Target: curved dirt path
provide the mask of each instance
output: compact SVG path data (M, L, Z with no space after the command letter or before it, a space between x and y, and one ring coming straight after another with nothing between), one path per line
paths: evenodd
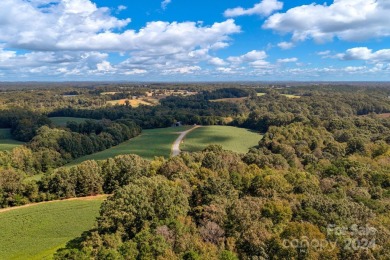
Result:
M202 127L197 125L188 130L181 132L179 136L175 141L172 146L171 153L171 157L173 157L179 155L181 151L180 149L180 145L183 140L187 134L197 128Z

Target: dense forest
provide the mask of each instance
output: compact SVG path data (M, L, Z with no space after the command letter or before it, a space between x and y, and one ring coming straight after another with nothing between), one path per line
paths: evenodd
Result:
M0 152L0 207L16 206L34 202L102 194L112 194L102 205L95 227L56 252L55 259L326 259L390 259L390 89L382 86L317 86L277 87L255 85L225 86L189 85L180 88L197 93L189 96L179 95L162 96L157 106L104 105L110 99L142 95L151 89L162 92L168 86L110 86L56 88L37 88L28 95L20 95L20 102L15 101L21 90L6 90L1 97L0 124L1 128L10 128L14 138L27 143L10 151ZM219 146L211 145L201 152L181 154L172 158L157 157L150 162L135 155L124 155L102 161L88 161L70 168L60 167L79 157L109 148L139 135L142 129L168 127L178 121L187 124L216 125L230 125L247 128L265 134L257 146L244 155L224 150ZM55 116L77 117L89 119L81 123L69 121L65 126L54 125L50 118ZM115 91L115 97L100 94ZM300 98L288 98L285 94L295 95ZM39 174L43 176L40 180L33 177ZM173 91L181 86L171 86Z

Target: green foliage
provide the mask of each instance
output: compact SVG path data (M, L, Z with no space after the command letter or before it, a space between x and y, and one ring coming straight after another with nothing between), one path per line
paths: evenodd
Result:
M194 86L200 93L189 97L173 96L161 100L158 106L133 108L126 106L96 108L93 97L101 101L111 99L99 96L103 90L80 90L84 97L77 99L79 104L72 107L58 105L57 109L37 114L36 120L21 110L0 111L0 126L12 128L11 122L15 121L20 135L36 134L27 146L0 153L0 200L3 207L25 204L29 202L104 193L114 193L102 206L96 227L70 243L56 254L55 259L349 259L387 259L389 248L390 148L390 122L387 116L376 114L390 112L388 100L390 92L383 88L310 87L274 88L270 89L243 87L244 91L227 88L214 91ZM137 153L150 159L155 155L169 156L171 143L184 128L157 129L145 131L141 136L102 153L93 153L120 143L137 134L138 128L134 122L145 128L169 126L178 121L189 124L218 125L229 124L264 132L264 138L253 145L240 140L252 140L251 133L236 128L219 126L198 128L190 134L184 145L197 142L204 143L191 153L184 153L171 159L159 158L149 162L135 155L113 156L117 154ZM375 237L376 247L363 250L348 250L344 245L348 238L362 238L347 234L340 236L326 234L329 223L338 227L371 226L377 230ZM39 115L44 122L47 112L53 116L67 116L98 119L69 123L66 128L51 128L50 124L40 127ZM286 247L286 241L319 241L333 243L334 247L324 251L312 246ZM87 161L73 168L51 170L55 167L89 153L93 159L110 159L100 162ZM247 97L238 103L210 102L212 98L242 97ZM118 97L141 90L125 91L122 86L114 89ZM37 183L31 175L42 171L48 172ZM235 146L237 153L224 150L229 142ZM285 95L298 95L300 99L289 99ZM208 130L223 129L216 135ZM267 94L258 97L253 90Z

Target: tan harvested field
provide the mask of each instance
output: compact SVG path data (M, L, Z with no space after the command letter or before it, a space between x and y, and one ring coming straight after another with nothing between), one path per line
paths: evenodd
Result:
M288 94L280 94L288 98L293 99L301 98L301 96L294 95Z
M157 99L147 98L149 99L144 98L142 99L123 99L117 100L107 101L107 104L114 105L126 105L126 101L129 101L129 104L133 107L137 107L141 105L145 105L152 106L158 105L159 101Z
M385 113L381 114L378 114L378 117L381 118L390 118L390 113Z
M288 94L281 94L281 95L286 97L289 98L293 99L294 98L301 98L301 96ZM264 96L268 94L265 93L257 93L257 96Z
M117 93L120 93L118 92L103 92L99 94L102 95L113 95Z

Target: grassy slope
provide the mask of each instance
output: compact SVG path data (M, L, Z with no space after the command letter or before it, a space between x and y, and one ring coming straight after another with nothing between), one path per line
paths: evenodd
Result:
M50 119L53 123L54 124L58 126L66 126L66 125L68 121L72 121L74 122L81 123L88 119L87 118L83 118L69 117L51 117Z
M105 197L99 197L92 199L72 200L43 203L15 209L4 212L0 212L0 228L1 232L0 241L0 259L50 259L57 249L64 246L68 241L77 237L93 227L95 219L98 215L100 206Z
M0 129L0 151L9 151L16 147L24 144L24 143L13 139L9 129Z
M189 129L191 127L185 126L182 127L173 127L147 130L143 130L141 135L112 148L90 155L82 157L78 159L67 165L68 166L75 165L87 160L102 160L119 155L128 154L135 154L139 155L144 158L148 159L152 159L156 156L170 157L172 143L175 141L179 134L179 132Z
M180 147L184 151L199 151L203 149L210 144L218 144L222 145L224 149L233 151L241 153L246 153L248 150L250 148L257 145L262 136L259 134L246 129L239 128L227 126L206 126L194 130L187 135L184 141Z

